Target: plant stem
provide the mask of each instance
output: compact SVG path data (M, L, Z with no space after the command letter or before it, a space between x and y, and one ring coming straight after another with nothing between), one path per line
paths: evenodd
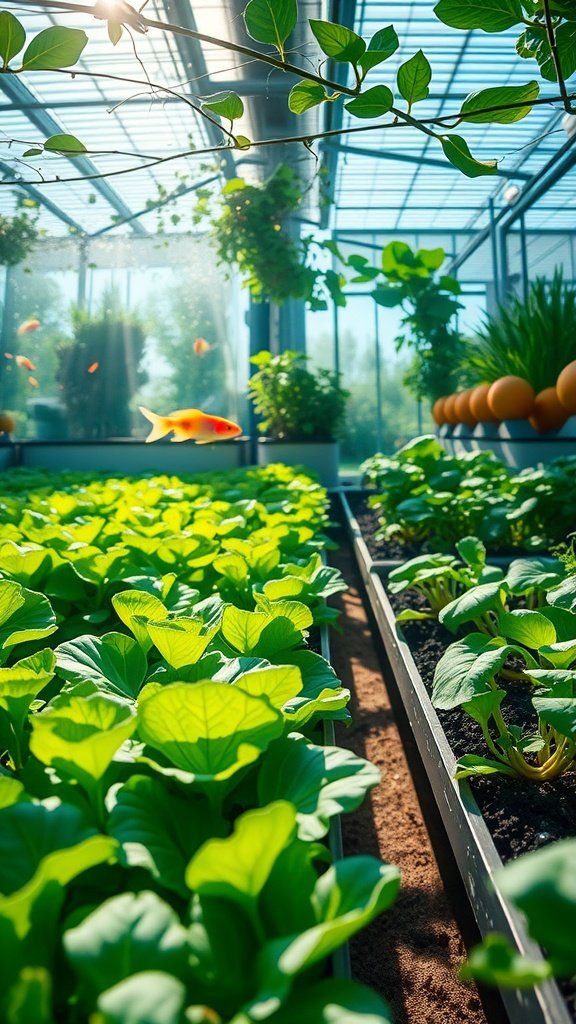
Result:
M558 51L555 29L551 13L549 0L543 0L543 8L547 35L557 79L564 108L568 113L576 113L570 102L565 81L563 77L561 63L560 55Z

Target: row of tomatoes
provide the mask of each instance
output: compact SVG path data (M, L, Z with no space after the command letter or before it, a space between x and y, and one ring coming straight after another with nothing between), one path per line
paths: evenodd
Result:
M450 425L465 424L472 427L482 422L497 422L505 420L527 419L538 432L560 429L571 415L576 414L576 360L567 365L559 375L555 386L549 387L536 394L530 383L520 376L507 375L490 384L486 383L438 399L433 405L432 414L437 425Z

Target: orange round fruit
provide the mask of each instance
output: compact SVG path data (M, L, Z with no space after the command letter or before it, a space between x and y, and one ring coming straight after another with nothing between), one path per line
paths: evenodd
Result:
M529 420L534 429L541 432L560 429L568 419L569 413L559 400L555 387L548 387L536 395L533 410Z
M0 413L0 433L12 433L15 428L15 421L9 414L5 413Z
M497 418L488 406L487 396L492 384L484 383L475 387L472 391L469 402L471 412L478 422L496 422Z
M558 377L556 384L556 390L559 401L570 414L576 414L576 360L568 364L561 372Z
M455 408L456 394L452 394L447 397L444 404L443 410L446 423L451 425L455 425L459 422L456 416Z
M476 425L477 421L470 407L470 398L473 390L469 388L459 393L458 391L455 402L455 413L459 423L465 424L471 427Z
M446 420L444 412L444 405L446 401L446 396L443 396L435 401L432 407L432 416L436 424L440 426L446 423Z
M535 393L531 385L523 378L513 375L501 377L491 385L487 398L488 406L496 417L500 420L508 420L527 419L531 414L534 405Z

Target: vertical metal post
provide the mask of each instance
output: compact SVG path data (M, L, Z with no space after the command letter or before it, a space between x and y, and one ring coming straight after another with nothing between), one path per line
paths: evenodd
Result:
M270 326L271 312L269 303L255 303L251 298L248 316L249 328L249 356L251 357L263 350L270 350ZM250 462L254 464L257 460L257 418L252 404L249 405L249 429L251 440ZM251 364L249 364L248 372L250 376L252 372Z
M4 299L2 322L2 342L7 347L13 327L14 307L14 283L15 269L11 266L7 266L5 276ZM1 382L0 401L2 408L6 408L9 399L7 383L7 376L5 372L6 359L2 359L0 366L0 378Z
M379 315L379 308L376 302L374 305L375 354L375 372L376 380L375 384L376 390L376 445L377 451L381 451L383 444L383 427L382 412L381 389L381 363L380 340Z
M498 252L501 278L500 279L500 302L504 303L508 297L509 288L508 247L507 249L508 229L506 225L500 225L497 230Z
M336 373L340 373L340 345L339 322L339 307L333 302L333 368Z
M523 299L527 303L529 291L529 276L527 252L526 241L526 230L524 213L520 218L520 248L521 264L522 286Z
M79 258L78 271L77 294L77 305L80 310L84 309L86 305L86 286L87 260L88 240L87 236L82 236L79 241Z
M496 303L499 304L501 298L500 279L499 264L498 259L497 230L495 214L495 206L493 197L489 197L488 204L490 224L490 235L492 258L493 286Z

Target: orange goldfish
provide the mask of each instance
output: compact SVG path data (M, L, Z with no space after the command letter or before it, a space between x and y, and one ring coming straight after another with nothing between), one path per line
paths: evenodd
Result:
M32 387L37 388L39 387L39 383L37 379L33 376L29 376L28 378L28 382Z
M7 433L12 433L15 429L15 422L12 416L6 413L0 413L0 434Z
M198 337L193 343L193 350L195 355L202 357L212 350L212 346L204 338Z
M23 355L16 355L15 360L18 366L26 369L30 371L36 370L35 364L27 357Z
M41 322L37 319L28 319L21 323L16 332L17 336L22 336L28 333L35 331L41 327Z
M98 361L94 361L88 368L88 373L91 374L95 373L98 369L99 367L99 363Z
M147 443L158 440L173 430L174 435L171 440L175 442L182 442L188 440L195 440L200 445L233 438L242 433L242 428L230 420L217 416L206 414L197 409L178 410L170 413L166 416L160 416L143 407L139 407L139 411L152 423L153 429L146 439Z

